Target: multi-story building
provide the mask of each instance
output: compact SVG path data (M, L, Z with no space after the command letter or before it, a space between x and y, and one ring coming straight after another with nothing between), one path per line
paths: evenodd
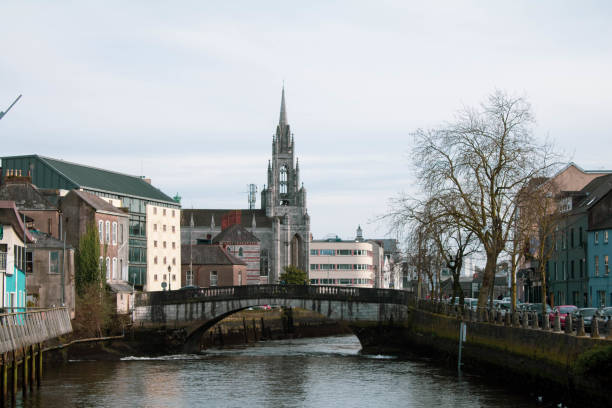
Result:
M180 222L180 211L179 209L147 204L146 208L147 264L149 265L147 269L147 278L146 291L170 290L182 288L181 266L181 245Z
M309 274L310 283L314 285L327 285L350 286L371 288L376 287L377 271L382 271L384 259L382 248L376 242L359 240L344 241L337 237L323 240L314 240L310 241Z
M26 284L26 276L25 272L26 268L26 244L34 242L32 235L28 232L16 207L14 202L10 201L0 201L0 271L2 287L0 303L2 308L11 311L22 311L26 306L27 297Z
M221 232L220 224L224 215L238 211L240 215L240 224L251 231L260 240L260 283L277 283L284 267L292 265L306 271L308 267L308 252L310 229L310 218L307 212L306 191L300 181L299 164L295 154L294 138L287 120L284 89L283 88L279 121L272 142L272 157L267 166L267 183L261 191L261 209L206 209L184 210L182 220L182 242L210 242L212 238ZM192 218L195 225L190 225Z
M161 239L147 234L148 230L154 232L154 224L170 226L174 225L176 237L174 250L165 252L166 259L176 259L177 265L180 259L180 224L173 224L171 215L174 210L175 219L180 220L180 204L150 184L150 180L106 170L36 155L2 157L2 174L18 172L31 175L33 184L42 189L54 189L57 195L62 196L74 189L88 192L108 201L116 207L126 208L129 216L128 244L129 248L128 271L128 280L138 288L148 290L161 287L160 282L152 282L150 289L147 285L151 275L158 274L164 263L156 265L152 262L156 256L149 257L147 253L148 249L154 248L154 241ZM157 219L152 223L147 217L153 213L153 208L169 210L165 220ZM180 275L176 275L177 281L176 288L180 287ZM165 237L166 242L171 242L169 237Z
M247 263L229 253L220 245L210 245L206 244L192 245L183 245L181 253L182 253L182 278L187 286L209 287L222 286L231 286L244 285L247 272Z
M64 230L66 234L66 242L73 247L78 247L80 238L85 234L88 225L94 225L97 229L100 247L100 264L105 265L107 282L128 281L128 216L127 212L114 206L100 197L84 191L72 190L65 196L61 198L59 204L63 217Z

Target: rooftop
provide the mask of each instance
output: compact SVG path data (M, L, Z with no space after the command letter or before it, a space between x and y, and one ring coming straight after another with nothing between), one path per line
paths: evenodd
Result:
M191 260L194 265L246 265L245 262L230 254L225 251L218 245L181 245L181 263L184 265L188 265Z

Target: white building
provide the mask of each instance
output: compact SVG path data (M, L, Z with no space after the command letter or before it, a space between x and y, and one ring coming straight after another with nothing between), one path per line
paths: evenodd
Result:
M176 290L182 287L181 276L181 240L180 225L181 213L180 209L171 208L147 204L146 209L147 267L146 291Z
M381 276L384 263L383 249L376 243L372 241L364 241L361 235L361 230L359 227L356 240L346 241L336 238L321 240L314 240L310 242L309 277L311 285L328 285L362 287L369 288L378 287L377 277ZM378 279L384 282L384 277Z

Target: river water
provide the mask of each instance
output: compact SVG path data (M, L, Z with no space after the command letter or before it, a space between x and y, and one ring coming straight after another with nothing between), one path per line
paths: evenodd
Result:
M541 407L532 396L517 394L502 385L493 385L480 377L464 375L459 380L455 371L421 358L401 359L389 356L360 354L360 344L355 336L330 337L263 342L243 347L205 352L200 355L181 355L156 358L127 358L122 361L110 362L76 361L54 368L47 364L42 386L26 397L17 401L17 406L31 407L320 407Z

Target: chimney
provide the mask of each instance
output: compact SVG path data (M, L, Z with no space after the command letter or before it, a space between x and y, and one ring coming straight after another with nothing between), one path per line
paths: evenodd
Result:
M143 179L146 183L151 184L151 178L143 178Z

